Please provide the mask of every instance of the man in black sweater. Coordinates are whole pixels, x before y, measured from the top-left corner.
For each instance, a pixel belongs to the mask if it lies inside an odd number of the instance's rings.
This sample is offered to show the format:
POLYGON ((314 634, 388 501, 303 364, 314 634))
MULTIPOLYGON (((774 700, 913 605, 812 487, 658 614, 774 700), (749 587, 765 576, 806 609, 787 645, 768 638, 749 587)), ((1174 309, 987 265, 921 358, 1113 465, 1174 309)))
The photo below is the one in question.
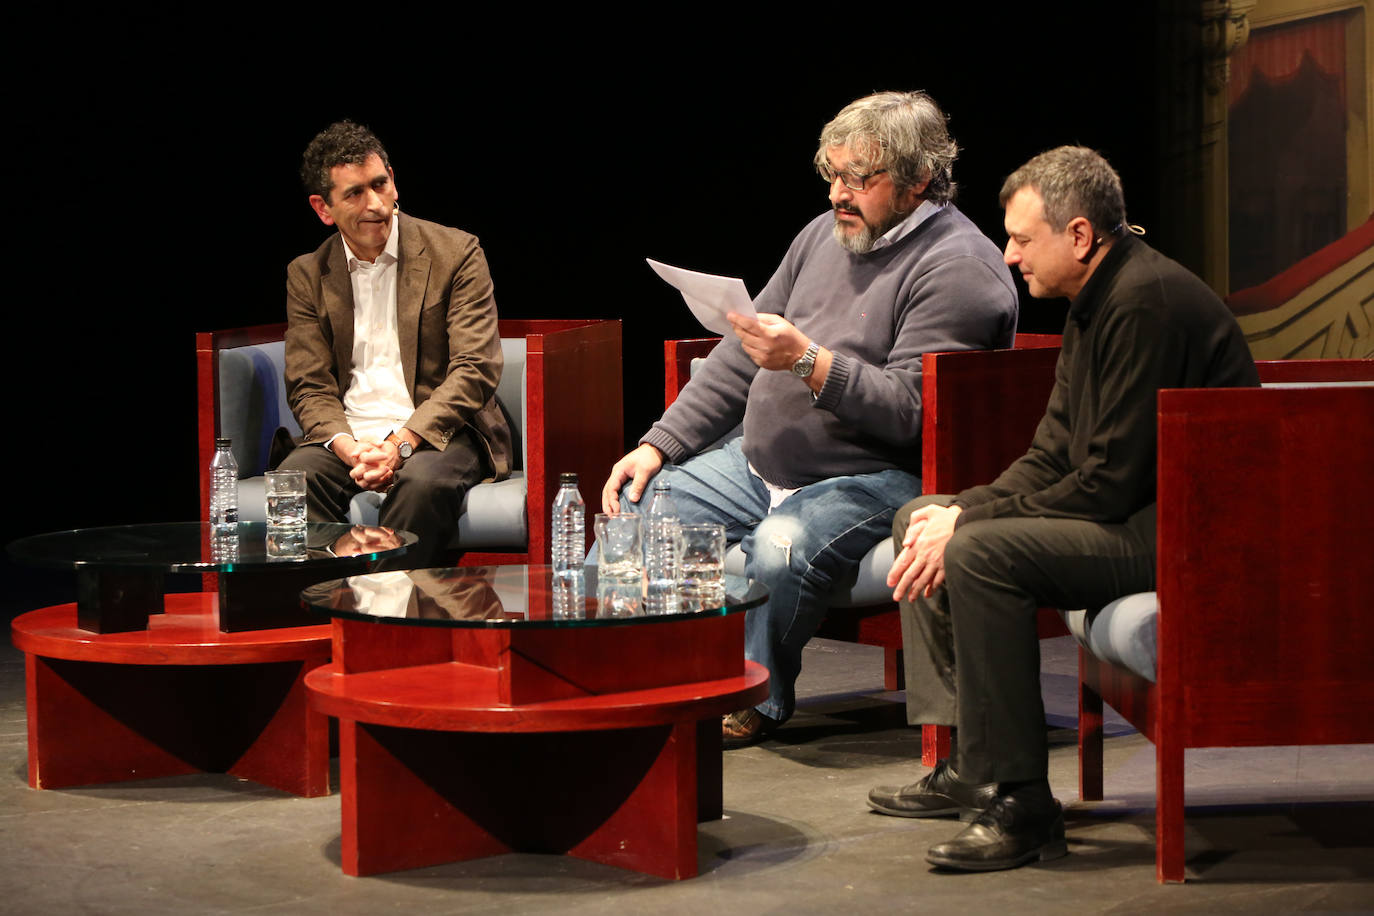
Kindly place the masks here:
POLYGON ((1120 179, 1101 155, 1082 147, 1060 147, 1037 156, 1006 179, 1000 195, 1009 239, 1003 257, 1022 274, 1035 298, 1066 297, 1071 301, 1053 393, 1029 450, 993 482, 950 497, 922 497, 898 511, 893 532, 901 548, 887 579, 901 605, 906 652, 908 720, 915 723, 957 725, 958 771, 946 760, 915 785, 874 788, 868 802, 881 813, 918 817, 974 812, 973 823, 951 840, 930 848, 928 862, 957 870, 994 870, 1062 856, 1066 851, 1062 810, 1050 791, 1036 619, 1038 607, 1096 608, 1125 595, 1155 588, 1156 392, 1161 388, 1257 386, 1254 363, 1231 312, 1201 280, 1134 237, 1127 224, 1120 179))

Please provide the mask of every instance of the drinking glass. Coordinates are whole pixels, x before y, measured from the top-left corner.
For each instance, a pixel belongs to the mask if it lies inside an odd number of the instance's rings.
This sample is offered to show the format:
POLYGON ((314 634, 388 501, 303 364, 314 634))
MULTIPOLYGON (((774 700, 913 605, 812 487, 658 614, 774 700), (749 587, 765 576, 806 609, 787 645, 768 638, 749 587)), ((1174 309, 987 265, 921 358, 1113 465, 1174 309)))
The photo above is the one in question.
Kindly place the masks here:
POLYGON ((279 471, 267 471, 265 488, 266 498, 266 518, 269 529, 304 529, 306 522, 306 492, 304 471, 279 471))
POLYGON ((679 594, 684 610, 690 611, 722 607, 725 597, 724 578, 725 530, 722 524, 681 525, 680 532, 679 594))
POLYGON ((639 617, 643 611, 643 580, 642 529, 638 515, 597 513, 594 518, 594 528, 597 540, 598 617, 639 617))
POLYGON ((594 527, 598 548, 598 581, 634 582, 638 585, 643 575, 643 566, 640 517, 632 514, 612 514, 598 513, 594 519, 594 527))

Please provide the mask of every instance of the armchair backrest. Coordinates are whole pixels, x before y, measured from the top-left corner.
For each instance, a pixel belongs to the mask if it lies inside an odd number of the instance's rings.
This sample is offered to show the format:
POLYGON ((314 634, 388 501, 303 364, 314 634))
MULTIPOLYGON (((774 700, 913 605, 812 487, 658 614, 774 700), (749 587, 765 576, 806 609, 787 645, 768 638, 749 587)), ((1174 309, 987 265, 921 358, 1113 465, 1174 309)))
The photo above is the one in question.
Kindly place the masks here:
POLYGON ((514 452, 514 468, 523 469, 527 467, 528 461, 525 432, 527 421, 526 386, 526 368, 527 346, 525 338, 521 337, 508 338, 503 336, 501 343, 504 365, 496 393, 497 400, 504 409, 512 435, 514 452))
POLYGON ((1369 683, 1374 637, 1369 559, 1374 553, 1374 488, 1368 484, 1374 456, 1374 384, 1333 387, 1164 390, 1159 396, 1159 578, 1158 684, 1177 688, 1165 702, 1190 702, 1183 696, 1222 695, 1253 706, 1251 717, 1238 709, 1228 723, 1235 744, 1254 743, 1247 731, 1282 706, 1298 702, 1307 712, 1288 723, 1292 743, 1337 743, 1341 719, 1360 716, 1347 703, 1357 682, 1369 683))
POLYGON ((200 333, 196 334, 199 483, 201 513, 206 513, 209 502, 209 463, 216 438, 227 436, 233 438, 233 450, 243 478, 264 472, 271 437, 279 424, 300 431, 286 405, 284 387, 279 367, 284 364, 281 348, 286 324, 272 324, 200 333), (224 352, 235 354, 223 360, 224 352))
MULTIPOLYGON (((989 483, 1028 449, 1053 388, 1059 351, 1057 336, 1033 335, 1034 345, 1007 350, 979 350, 924 354, 923 361, 922 484, 925 494, 955 493, 973 486, 989 483)), ((1018 345, 1029 335, 1018 335, 1018 345)))
POLYGON ((1310 359, 1306 360, 1267 360, 1255 361, 1262 385, 1309 384, 1338 384, 1344 382, 1368 381, 1374 379, 1374 359, 1310 359))
POLYGON ((285 428, 295 437, 301 432, 287 401, 284 380, 284 341, 279 341, 225 348, 218 351, 218 421, 217 436, 230 438, 241 479, 257 476, 268 470, 270 445, 276 428, 285 428))

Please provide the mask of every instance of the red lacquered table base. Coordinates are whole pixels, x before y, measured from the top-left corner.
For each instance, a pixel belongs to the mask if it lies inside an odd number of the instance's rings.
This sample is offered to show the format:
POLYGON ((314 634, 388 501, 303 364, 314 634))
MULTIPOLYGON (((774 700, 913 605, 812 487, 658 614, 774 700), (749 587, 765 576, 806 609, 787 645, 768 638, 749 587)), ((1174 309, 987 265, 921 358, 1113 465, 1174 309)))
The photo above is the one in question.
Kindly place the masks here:
POLYGON ((330 639, 327 625, 229 633, 220 632, 214 594, 167 594, 164 613, 151 616, 147 630, 101 634, 78 629, 76 604, 56 605, 21 615, 12 624, 13 645, 26 653, 29 784, 47 789, 203 772, 224 772, 301 796, 314 797, 329 794, 328 720, 309 707, 304 687, 305 673, 329 661, 330 639))
POLYGON ((742 614, 606 628, 523 630, 430 629, 335 619, 335 662, 311 672, 305 680, 316 708, 340 719, 342 868, 353 876, 453 862, 515 851, 566 854, 672 879, 697 875, 697 822, 721 816, 720 715, 756 704, 767 695, 767 670, 743 659, 742 614))

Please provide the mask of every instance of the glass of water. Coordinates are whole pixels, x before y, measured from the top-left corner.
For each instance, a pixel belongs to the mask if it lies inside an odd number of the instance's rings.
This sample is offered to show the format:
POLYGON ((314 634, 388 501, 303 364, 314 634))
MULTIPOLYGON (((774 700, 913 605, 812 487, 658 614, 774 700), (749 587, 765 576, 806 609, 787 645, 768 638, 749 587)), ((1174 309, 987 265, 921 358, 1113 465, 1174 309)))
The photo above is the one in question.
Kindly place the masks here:
POLYGON ((609 514, 599 513, 594 516, 594 528, 597 540, 598 617, 630 617, 641 616, 643 612, 643 575, 642 530, 640 517, 632 514, 609 514))
POLYGON ((598 548, 597 563, 599 581, 611 580, 619 582, 640 582, 643 575, 643 564, 640 517, 632 514, 614 514, 597 513, 594 519, 594 527, 598 548))
POLYGON ((692 611, 722 607, 725 599, 724 576, 725 530, 722 524, 681 525, 680 532, 679 594, 685 611, 692 611))
POLYGON ((306 491, 304 471, 279 471, 267 471, 265 484, 266 502, 266 518, 269 529, 304 529, 306 522, 306 491))

